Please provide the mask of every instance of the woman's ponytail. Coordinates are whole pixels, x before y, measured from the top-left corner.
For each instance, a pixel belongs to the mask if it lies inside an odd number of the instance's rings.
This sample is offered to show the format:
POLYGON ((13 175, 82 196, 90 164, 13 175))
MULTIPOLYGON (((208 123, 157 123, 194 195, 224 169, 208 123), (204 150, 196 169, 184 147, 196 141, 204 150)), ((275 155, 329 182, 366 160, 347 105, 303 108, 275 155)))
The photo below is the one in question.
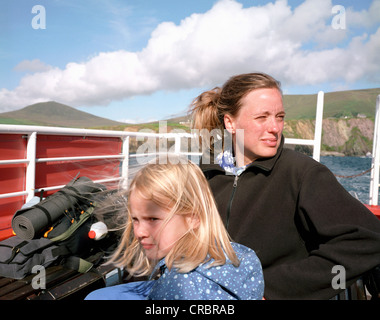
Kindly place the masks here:
POLYGON ((204 92, 194 99, 190 107, 189 111, 192 115, 192 128, 200 131, 204 130, 208 130, 210 132, 214 129, 224 129, 224 123, 223 119, 224 118, 220 119, 220 113, 218 107, 219 99, 220 101, 221 88, 217 87, 213 89, 204 92))

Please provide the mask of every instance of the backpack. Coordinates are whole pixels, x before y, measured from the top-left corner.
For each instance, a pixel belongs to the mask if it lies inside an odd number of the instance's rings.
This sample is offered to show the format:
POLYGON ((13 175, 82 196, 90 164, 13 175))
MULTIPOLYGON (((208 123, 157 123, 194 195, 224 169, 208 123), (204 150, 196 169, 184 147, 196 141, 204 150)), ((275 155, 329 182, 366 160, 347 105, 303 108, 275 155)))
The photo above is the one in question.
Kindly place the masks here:
POLYGON ((0 276, 16 279, 21 279, 33 272, 32 268, 37 265, 45 267, 55 264, 61 263, 70 268, 82 272, 88 272, 94 265, 83 258, 102 250, 111 243, 117 243, 111 235, 100 241, 96 241, 88 237, 88 233, 92 224, 96 221, 93 213, 98 201, 107 194, 105 186, 92 182, 87 176, 74 179, 63 188, 40 202, 29 207, 24 207, 17 211, 12 219, 12 227, 16 236, 7 239, 0 242, 0 276))

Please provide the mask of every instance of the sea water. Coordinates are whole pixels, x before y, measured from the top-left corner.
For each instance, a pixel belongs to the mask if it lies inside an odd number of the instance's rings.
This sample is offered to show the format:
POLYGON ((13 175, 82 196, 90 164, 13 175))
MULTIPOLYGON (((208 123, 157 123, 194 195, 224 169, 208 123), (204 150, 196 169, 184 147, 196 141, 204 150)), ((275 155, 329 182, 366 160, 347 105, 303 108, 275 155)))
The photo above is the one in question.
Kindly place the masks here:
POLYGON ((372 174, 368 171, 371 167, 372 162, 372 158, 368 157, 351 157, 347 156, 343 157, 328 156, 324 156, 320 158, 320 162, 326 166, 335 174, 337 179, 348 192, 353 196, 358 199, 363 203, 368 204, 369 202, 370 176, 372 174), (349 177, 354 176, 356 177, 349 177))

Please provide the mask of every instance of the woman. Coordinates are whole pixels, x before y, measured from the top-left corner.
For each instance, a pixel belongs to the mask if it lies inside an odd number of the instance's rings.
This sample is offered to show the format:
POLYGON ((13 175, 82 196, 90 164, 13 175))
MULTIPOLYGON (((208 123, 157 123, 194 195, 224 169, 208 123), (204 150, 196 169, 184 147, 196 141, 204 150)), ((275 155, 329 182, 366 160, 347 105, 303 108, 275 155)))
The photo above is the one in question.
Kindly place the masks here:
POLYGON ((282 134, 285 114, 280 83, 265 73, 251 73, 233 76, 223 86, 203 93, 195 99, 191 107, 194 128, 200 130, 227 130, 232 139, 232 149, 228 150, 227 142, 223 141, 224 149, 210 157, 203 157, 201 167, 208 179, 223 220, 233 240, 254 249, 262 264, 264 273, 266 299, 326 299, 331 298, 350 285, 365 272, 380 264, 380 221, 362 204, 351 196, 337 181, 334 176, 326 167, 307 156, 285 148, 282 134), (341 286, 333 285, 333 268, 337 265, 344 266, 346 282, 341 286))

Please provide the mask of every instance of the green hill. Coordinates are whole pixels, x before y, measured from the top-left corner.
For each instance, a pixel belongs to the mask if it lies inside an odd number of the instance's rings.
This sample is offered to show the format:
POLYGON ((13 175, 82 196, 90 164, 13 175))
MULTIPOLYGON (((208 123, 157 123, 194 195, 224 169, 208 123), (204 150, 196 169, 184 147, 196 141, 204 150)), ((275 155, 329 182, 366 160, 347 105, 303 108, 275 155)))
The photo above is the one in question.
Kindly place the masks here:
MULTIPOLYGON (((324 118, 356 117, 358 114, 362 114, 368 117, 375 117, 376 96, 380 94, 380 88, 374 88, 372 89, 355 90, 332 92, 325 93, 324 98, 324 118)), ((315 118, 317 98, 317 94, 311 95, 284 95, 284 105, 287 120, 300 119, 311 119, 315 118)))
POLYGON ((83 112, 69 106, 52 101, 50 101, 31 105, 19 110, 5 113, 0 113, 0 123, 5 124, 34 125, 68 127, 88 128, 92 127, 115 126, 122 125, 122 123, 93 115, 85 112, 83 112))

